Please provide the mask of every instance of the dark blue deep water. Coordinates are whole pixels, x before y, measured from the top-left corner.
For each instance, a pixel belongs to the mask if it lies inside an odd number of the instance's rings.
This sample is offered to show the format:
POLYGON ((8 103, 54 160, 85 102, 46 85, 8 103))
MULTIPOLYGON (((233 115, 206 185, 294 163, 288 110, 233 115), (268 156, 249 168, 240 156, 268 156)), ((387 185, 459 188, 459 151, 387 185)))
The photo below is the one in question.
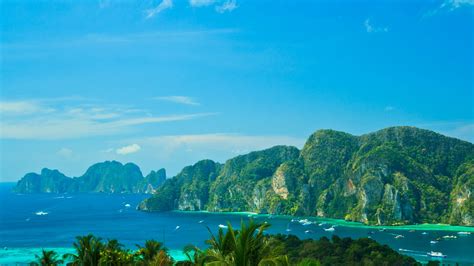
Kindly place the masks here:
MULTIPOLYGON (((135 244, 143 244, 146 239, 155 239, 163 242, 171 250, 174 257, 180 257, 180 250, 189 243, 204 247, 204 242, 209 236, 206 226, 216 232, 219 224, 226 224, 228 220, 237 228, 241 220, 249 219, 248 214, 184 213, 180 212, 152 213, 139 212, 135 208, 138 203, 149 195, 72 194, 59 195, 47 194, 21 195, 11 193, 12 183, 0 183, 0 264, 28 263, 41 248, 54 248, 61 253, 70 252, 70 248, 75 236, 92 233, 105 239, 114 237, 131 249, 135 248, 135 244), (38 216, 38 212, 48 213, 38 216)), ((258 221, 267 221, 272 225, 268 233, 286 233, 289 228, 291 233, 303 238, 319 238, 323 236, 331 237, 333 233, 343 237, 357 238, 369 236, 381 243, 387 244, 396 250, 403 249, 403 253, 410 255, 421 261, 427 261, 426 251, 438 251, 447 255, 445 262, 458 262, 464 265, 474 265, 474 233, 467 235, 459 235, 456 231, 430 230, 423 228, 413 231, 406 229, 392 229, 381 231, 377 228, 358 226, 345 226, 343 222, 325 219, 308 218, 316 224, 304 226, 297 222, 291 222, 291 217, 272 217, 259 215, 252 218, 258 221), (447 235, 455 235, 456 239, 443 239, 433 245, 430 241, 447 235), (336 223, 335 232, 327 232, 322 229, 327 228, 336 223), (405 237, 396 239, 395 235, 402 235, 405 237)), ((460 228, 459 230, 473 232, 472 228, 460 228)))

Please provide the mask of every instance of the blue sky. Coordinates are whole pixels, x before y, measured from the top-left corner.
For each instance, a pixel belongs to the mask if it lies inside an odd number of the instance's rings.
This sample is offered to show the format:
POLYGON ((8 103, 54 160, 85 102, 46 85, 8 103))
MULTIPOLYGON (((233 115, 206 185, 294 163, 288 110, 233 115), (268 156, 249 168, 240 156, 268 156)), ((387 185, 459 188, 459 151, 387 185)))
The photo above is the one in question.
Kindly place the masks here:
POLYGON ((393 125, 410 125, 434 130, 443 134, 474 142, 474 57, 473 40, 474 0, 422 1, 264 1, 220 0, 160 1, 5 1, 1 2, 0 150, 0 178, 5 181, 18 179, 26 172, 38 171, 43 167, 56 168, 70 176, 80 176, 91 163, 112 159, 140 164, 144 174, 164 166, 172 176, 185 166, 206 158, 222 162, 233 156, 279 144, 302 146, 309 135, 317 129, 330 128, 359 135, 393 125))

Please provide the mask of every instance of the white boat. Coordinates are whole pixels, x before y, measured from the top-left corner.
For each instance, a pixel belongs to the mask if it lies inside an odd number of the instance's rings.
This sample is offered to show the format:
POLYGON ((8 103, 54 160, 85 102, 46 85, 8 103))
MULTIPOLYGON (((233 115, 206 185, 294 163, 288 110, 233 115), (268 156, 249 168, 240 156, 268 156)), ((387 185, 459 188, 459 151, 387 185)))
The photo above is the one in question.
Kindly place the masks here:
POLYGON ((293 231, 289 228, 288 228, 284 231, 289 232, 293 231))
POLYGON ((128 204, 123 205, 128 208, 132 206, 131 205, 127 203, 128 204))
POLYGON ((310 230, 306 230, 305 233, 308 234, 313 232, 310 230))
POLYGON ((402 235, 396 235, 395 238, 396 239, 404 238, 404 236, 402 235))
POLYGON ((41 216, 48 215, 48 212, 39 211, 35 213, 36 215, 41 216))
POLYGON ((425 232, 422 232, 422 235, 427 235, 429 233, 425 232))
POLYGON ((461 235, 469 235, 472 233, 468 232, 459 232, 456 234, 461 235))
POLYGON ((433 240, 429 242, 431 243, 429 244, 436 244, 439 242, 435 240, 433 240))
POLYGON ((201 224, 205 221, 203 220, 201 220, 197 223, 201 224))
POLYGON ((426 254, 431 257, 444 258, 448 256, 443 254, 444 253, 431 251, 426 254))
POLYGON ((331 228, 324 228, 325 231, 330 232, 334 232, 335 230, 335 228, 333 227, 329 227, 331 228))
POLYGON ((218 227, 220 228, 227 229, 228 227, 228 226, 221 224, 219 224, 218 227))
POLYGON ((447 235, 442 237, 445 239, 455 239, 458 237, 454 235, 447 235))
POLYGON ((322 226, 326 224, 327 223, 319 223, 318 226, 322 226))
POLYGON ((309 221, 307 222, 302 223, 303 226, 307 226, 312 224, 313 223, 309 221))
POLYGON ((176 225, 175 231, 181 228, 180 227, 179 224, 177 227, 176 225))
POLYGON ((298 221, 300 224, 310 223, 311 222, 307 219, 302 219, 298 221))
POLYGON ((291 222, 298 222, 298 219, 291 219, 291 222))

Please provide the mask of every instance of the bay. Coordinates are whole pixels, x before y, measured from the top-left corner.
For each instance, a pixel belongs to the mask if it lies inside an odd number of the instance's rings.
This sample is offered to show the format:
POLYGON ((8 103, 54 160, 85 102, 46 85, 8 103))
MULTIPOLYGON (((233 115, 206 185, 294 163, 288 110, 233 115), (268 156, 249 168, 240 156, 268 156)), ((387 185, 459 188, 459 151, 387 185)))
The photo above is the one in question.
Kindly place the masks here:
POLYGON ((239 227, 241 221, 253 220, 271 223, 268 233, 294 234, 301 238, 311 238, 318 239, 323 236, 330 238, 334 235, 353 238, 370 237, 420 261, 430 260, 425 253, 432 251, 442 252, 448 256, 443 262, 456 262, 462 265, 474 265, 474 228, 437 225, 421 225, 398 227, 375 227, 338 220, 309 217, 298 217, 259 215, 244 213, 174 212, 150 213, 136 211, 136 205, 150 195, 124 194, 30 194, 24 195, 12 193, 13 183, 0 183, 0 265, 28 263, 34 259, 34 254, 38 254, 42 248, 54 249, 60 253, 72 252, 72 244, 76 236, 92 233, 105 239, 116 238, 128 248, 136 250, 136 244, 142 245, 146 239, 153 239, 163 242, 175 259, 183 259, 182 248, 188 244, 193 244, 202 248, 206 247, 205 240, 209 238, 208 228, 213 232, 217 231, 220 225, 225 225, 229 222, 235 227, 239 227), (334 232, 323 230, 335 226, 334 232), (461 231, 473 232, 470 234, 457 234, 461 231), (438 243, 430 245, 430 241, 439 239, 438 243), (307 225, 303 225, 303 219, 309 219, 307 225), (445 236, 455 236, 455 239, 446 239, 445 236))

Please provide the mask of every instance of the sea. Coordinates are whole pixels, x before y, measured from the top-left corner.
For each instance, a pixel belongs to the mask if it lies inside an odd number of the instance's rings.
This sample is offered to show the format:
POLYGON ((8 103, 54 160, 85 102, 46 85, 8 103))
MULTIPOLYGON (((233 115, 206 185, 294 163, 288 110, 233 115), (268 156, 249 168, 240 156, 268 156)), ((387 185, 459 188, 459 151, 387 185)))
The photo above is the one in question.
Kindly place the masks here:
POLYGON ((419 225, 399 227, 377 227, 339 220, 310 217, 300 217, 261 215, 250 213, 174 212, 159 212, 149 213, 136 210, 136 205, 150 195, 132 194, 17 194, 12 192, 13 183, 0 183, 0 265, 26 265, 35 259, 34 255, 40 253, 42 249, 54 249, 60 254, 73 252, 72 245, 76 237, 91 233, 104 239, 117 239, 129 249, 137 249, 137 245, 143 245, 146 239, 153 239, 163 242, 177 261, 185 258, 181 250, 189 243, 202 248, 206 247, 205 240, 210 238, 209 230, 215 234, 219 227, 225 226, 229 223, 238 228, 241 222, 252 219, 258 222, 267 222, 272 225, 267 232, 271 234, 292 234, 302 238, 318 239, 324 236, 330 238, 334 235, 355 238, 369 237, 402 253, 413 257, 422 263, 434 258, 428 257, 427 253, 433 251, 448 255, 443 259, 437 259, 447 264, 474 265, 474 228, 440 225, 419 225), (431 241, 437 241, 434 245, 431 241))

